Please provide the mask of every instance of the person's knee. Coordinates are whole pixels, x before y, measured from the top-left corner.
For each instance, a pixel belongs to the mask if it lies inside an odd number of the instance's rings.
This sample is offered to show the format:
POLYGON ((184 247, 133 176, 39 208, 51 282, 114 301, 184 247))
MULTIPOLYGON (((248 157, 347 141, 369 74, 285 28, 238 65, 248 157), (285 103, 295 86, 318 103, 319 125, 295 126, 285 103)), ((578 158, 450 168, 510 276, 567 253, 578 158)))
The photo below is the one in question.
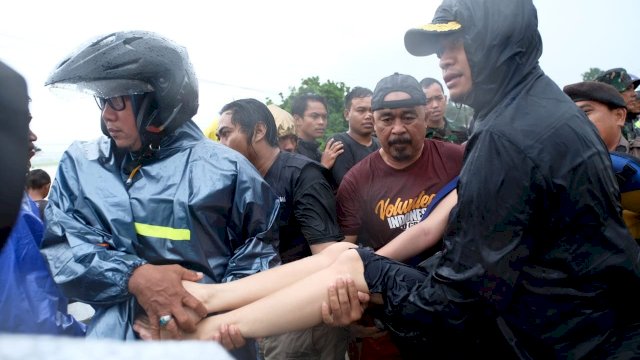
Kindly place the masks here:
POLYGON ((341 252, 334 263, 339 267, 342 267, 350 270, 352 269, 359 270, 361 273, 364 269, 362 260, 359 254, 355 249, 355 247, 346 250, 354 250, 352 251, 346 251, 341 252))
POLYGON ((350 249, 358 248, 358 246, 352 243, 346 242, 338 242, 329 246, 317 255, 325 257, 329 263, 333 263, 342 253, 350 249))
POLYGON ((364 278, 364 264, 358 252, 353 248, 342 252, 330 267, 337 276, 343 276, 348 275, 356 281, 356 286, 361 290, 367 288, 364 278))

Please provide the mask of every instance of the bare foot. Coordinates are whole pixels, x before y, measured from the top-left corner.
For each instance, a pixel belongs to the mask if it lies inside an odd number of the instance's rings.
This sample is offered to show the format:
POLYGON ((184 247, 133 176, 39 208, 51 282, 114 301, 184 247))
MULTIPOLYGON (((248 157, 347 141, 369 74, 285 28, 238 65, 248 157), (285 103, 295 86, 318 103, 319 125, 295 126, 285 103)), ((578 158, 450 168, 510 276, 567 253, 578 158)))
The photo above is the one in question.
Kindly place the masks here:
POLYGON ((201 284, 196 282, 188 281, 182 281, 182 284, 185 289, 186 290, 204 304, 208 311, 211 312, 214 310, 210 308, 209 300, 211 296, 211 287, 216 286, 212 284, 201 284))

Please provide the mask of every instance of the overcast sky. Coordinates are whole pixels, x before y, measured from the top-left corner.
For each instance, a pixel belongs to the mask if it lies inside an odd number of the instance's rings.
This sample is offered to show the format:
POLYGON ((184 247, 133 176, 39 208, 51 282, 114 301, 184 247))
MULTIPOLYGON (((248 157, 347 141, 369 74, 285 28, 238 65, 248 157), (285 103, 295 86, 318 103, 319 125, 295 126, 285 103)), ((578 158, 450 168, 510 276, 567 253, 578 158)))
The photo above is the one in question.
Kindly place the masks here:
MULTIPOLYGON (((278 1, 199 1, 191 0, 171 1, 113 0, 105 2, 60 0, 56 1, 20 1, 4 2, 0 24, 0 59, 22 74, 27 80, 31 97, 32 128, 39 136, 38 145, 45 150, 42 154, 58 154, 75 139, 91 139, 100 135, 98 109, 90 97, 46 89, 42 85, 55 65, 78 46, 99 35, 122 30, 145 30, 157 32, 186 46, 200 83, 200 109, 194 119, 202 129, 209 124, 223 105, 235 99, 253 97, 263 101, 268 97, 278 102, 278 93, 289 94, 289 87, 298 86, 304 77, 319 76, 321 81, 341 81, 350 87, 363 86, 373 89, 379 79, 396 71, 413 75, 418 79, 429 76, 441 79, 436 57, 413 57, 404 50, 403 37, 406 30, 429 22, 440 0, 378 1, 374 0, 278 1)), ((539 26, 544 46, 541 64, 544 71, 561 86, 581 80, 581 74, 591 67, 602 68, 625 67, 630 73, 640 75, 640 33, 634 18, 640 11, 640 0, 533 0, 538 10, 539 26)))

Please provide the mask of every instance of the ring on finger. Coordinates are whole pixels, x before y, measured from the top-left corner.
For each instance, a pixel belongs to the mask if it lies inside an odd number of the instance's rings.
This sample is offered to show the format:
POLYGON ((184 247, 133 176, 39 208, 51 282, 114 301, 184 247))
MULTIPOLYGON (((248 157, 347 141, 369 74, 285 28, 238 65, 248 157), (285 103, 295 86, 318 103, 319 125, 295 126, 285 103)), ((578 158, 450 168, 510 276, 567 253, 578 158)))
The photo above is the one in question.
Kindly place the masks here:
POLYGON ((166 327, 168 324, 173 318, 174 317, 170 314, 166 315, 164 315, 159 317, 159 323, 160 327, 166 327))

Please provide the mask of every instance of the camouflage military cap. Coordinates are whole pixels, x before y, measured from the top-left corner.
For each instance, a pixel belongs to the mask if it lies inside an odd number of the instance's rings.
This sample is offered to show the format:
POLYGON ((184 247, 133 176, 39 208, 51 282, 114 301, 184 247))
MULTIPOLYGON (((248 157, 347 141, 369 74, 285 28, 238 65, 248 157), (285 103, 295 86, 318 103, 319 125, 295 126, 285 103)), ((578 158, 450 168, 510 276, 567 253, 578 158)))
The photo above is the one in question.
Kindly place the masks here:
POLYGON ((640 79, 637 78, 633 79, 631 75, 623 68, 616 68, 608 70, 596 78, 596 81, 606 83, 613 86, 617 91, 622 92, 628 89, 630 85, 633 85, 633 90, 640 85, 640 79))
POLYGON ((275 122, 277 127, 278 137, 296 134, 294 120, 292 115, 283 109, 276 105, 270 104, 268 107, 274 117, 275 122))

